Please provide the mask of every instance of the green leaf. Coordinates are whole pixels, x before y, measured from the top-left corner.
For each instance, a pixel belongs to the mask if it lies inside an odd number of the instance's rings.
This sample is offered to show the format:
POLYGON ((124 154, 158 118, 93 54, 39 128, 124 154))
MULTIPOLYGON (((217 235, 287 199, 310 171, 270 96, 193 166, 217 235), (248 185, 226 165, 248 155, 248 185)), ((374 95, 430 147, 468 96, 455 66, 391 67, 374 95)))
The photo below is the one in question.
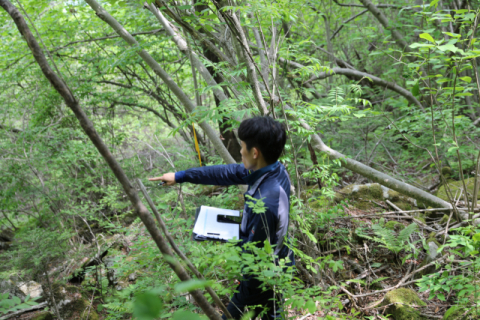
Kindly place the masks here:
POLYGON ((460 77, 461 80, 466 82, 471 83, 472 79, 472 78, 468 76, 463 76, 465 77, 460 77))
POLYGON ((418 96, 420 92, 419 85, 420 84, 416 83, 415 84, 412 88, 411 92, 413 96, 418 96))
POLYGON ((157 295, 152 292, 147 291, 137 296, 134 303, 133 310, 133 316, 139 320, 152 320, 160 316, 160 312, 163 307, 163 303, 161 299, 157 295))
POLYGON ((185 311, 181 310, 183 311, 178 311, 173 314, 172 320, 201 320, 206 319, 197 314, 193 313, 189 311, 185 311))
POLYGON ((437 8, 439 0, 434 0, 428 5, 431 7, 435 6, 433 7, 437 8))
POLYGON ((419 37, 428 41, 432 43, 435 43, 435 40, 427 33, 423 33, 419 35, 419 37))
POLYGON ((440 293, 438 295, 437 293, 437 298, 442 301, 446 301, 444 294, 440 293))
POLYGON ((307 301, 305 305, 305 308, 308 309, 311 314, 314 314, 316 310, 316 306, 314 301, 311 299, 307 301))
POLYGON ((461 50, 459 49, 452 44, 445 44, 447 45, 438 46, 437 48, 442 51, 444 52, 446 51, 450 51, 455 53, 456 52, 461 50))
POLYGON ((270 243, 268 239, 267 238, 264 242, 264 247, 265 251, 267 254, 271 254, 273 251, 270 243))
POLYGON ((180 293, 207 287, 207 286, 211 286, 213 283, 213 281, 203 280, 193 279, 187 281, 181 282, 175 285, 175 292, 180 293))
POLYGON ((480 233, 475 233, 477 234, 473 235, 473 237, 472 237, 474 241, 480 241, 480 233))

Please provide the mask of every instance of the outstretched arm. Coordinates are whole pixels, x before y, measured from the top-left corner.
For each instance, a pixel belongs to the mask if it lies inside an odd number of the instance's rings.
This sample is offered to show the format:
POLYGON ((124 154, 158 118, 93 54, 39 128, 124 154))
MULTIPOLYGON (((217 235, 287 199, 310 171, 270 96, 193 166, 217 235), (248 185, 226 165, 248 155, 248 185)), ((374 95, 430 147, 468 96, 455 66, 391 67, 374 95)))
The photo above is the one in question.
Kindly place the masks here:
POLYGON ((150 181, 163 181, 168 185, 172 185, 176 183, 190 182, 191 183, 209 185, 230 185, 245 184, 244 178, 249 174, 248 170, 241 164, 229 164, 227 165, 219 165, 193 168, 175 173, 168 173, 156 178, 149 178, 150 181))

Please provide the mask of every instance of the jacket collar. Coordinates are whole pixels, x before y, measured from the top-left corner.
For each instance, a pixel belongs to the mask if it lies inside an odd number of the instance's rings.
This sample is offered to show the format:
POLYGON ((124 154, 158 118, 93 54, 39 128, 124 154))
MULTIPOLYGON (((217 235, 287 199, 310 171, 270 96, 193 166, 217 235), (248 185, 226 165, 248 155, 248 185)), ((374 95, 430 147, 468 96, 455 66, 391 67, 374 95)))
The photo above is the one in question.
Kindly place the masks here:
POLYGON ((250 186, 250 190, 254 191, 258 186, 265 175, 269 172, 274 170, 279 166, 279 162, 277 160, 276 162, 260 169, 255 171, 242 179, 250 186))

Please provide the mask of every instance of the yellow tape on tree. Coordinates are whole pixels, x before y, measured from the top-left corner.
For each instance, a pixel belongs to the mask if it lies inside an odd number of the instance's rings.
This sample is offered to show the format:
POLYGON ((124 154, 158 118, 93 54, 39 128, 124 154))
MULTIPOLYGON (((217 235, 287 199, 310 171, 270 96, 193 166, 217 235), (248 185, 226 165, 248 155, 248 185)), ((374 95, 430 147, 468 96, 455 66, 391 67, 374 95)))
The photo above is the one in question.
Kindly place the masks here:
POLYGON ((195 128, 193 123, 192 122, 193 134, 194 134, 195 148, 198 154, 199 161, 200 165, 200 167, 202 166, 200 150, 199 151, 199 146, 196 134, 195 128))

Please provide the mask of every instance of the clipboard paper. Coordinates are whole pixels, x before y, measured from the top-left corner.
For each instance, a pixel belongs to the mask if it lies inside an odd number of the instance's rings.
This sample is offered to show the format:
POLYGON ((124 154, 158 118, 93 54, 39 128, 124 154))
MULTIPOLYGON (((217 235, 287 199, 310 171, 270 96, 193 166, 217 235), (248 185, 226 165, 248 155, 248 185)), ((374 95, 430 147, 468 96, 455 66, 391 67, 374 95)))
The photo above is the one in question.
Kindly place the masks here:
POLYGON ((240 211, 204 206, 197 209, 192 239, 196 241, 203 241, 207 240, 212 241, 227 241, 234 238, 239 239, 239 223, 228 219, 228 216, 235 217, 240 217, 240 211))

